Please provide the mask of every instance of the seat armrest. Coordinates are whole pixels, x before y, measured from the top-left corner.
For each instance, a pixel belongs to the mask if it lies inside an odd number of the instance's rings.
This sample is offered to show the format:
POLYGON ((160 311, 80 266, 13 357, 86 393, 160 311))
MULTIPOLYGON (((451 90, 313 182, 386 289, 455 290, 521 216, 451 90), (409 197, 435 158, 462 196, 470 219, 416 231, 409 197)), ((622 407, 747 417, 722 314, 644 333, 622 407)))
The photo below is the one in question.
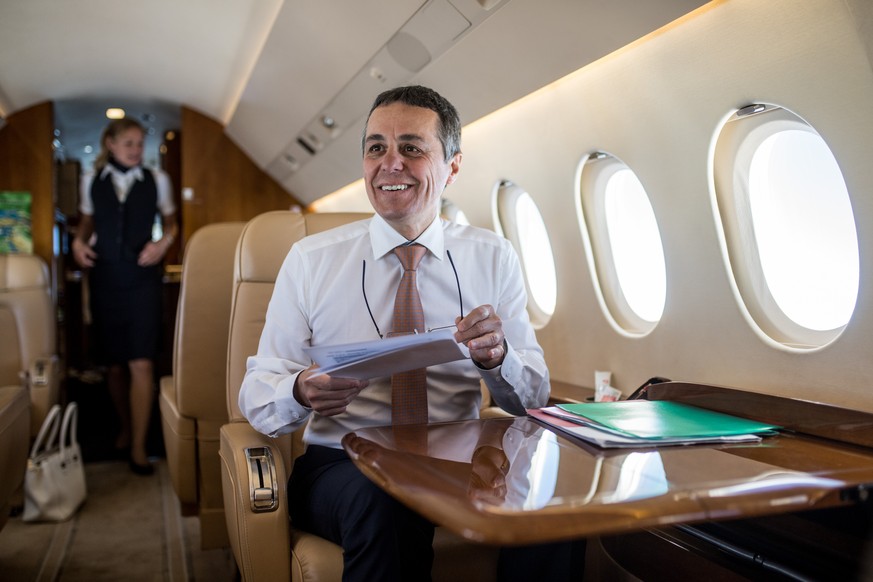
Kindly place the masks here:
POLYGON ((31 411, 31 436, 35 437, 45 418, 50 408, 59 401, 59 388, 60 380, 59 361, 58 356, 52 356, 36 358, 29 367, 27 377, 27 385, 32 404, 31 411))
POLYGON ((194 515, 198 513, 199 491, 199 469, 197 457, 198 451, 198 433, 200 429, 194 419, 182 416, 176 405, 175 392, 175 379, 172 375, 160 378, 159 407, 167 465, 174 491, 181 502, 184 515, 194 515))
POLYGON ((286 488, 287 474, 278 442, 254 430, 248 423, 238 422, 224 425, 220 430, 220 450, 224 507, 231 547, 238 565, 246 571, 241 571, 242 579, 251 582, 281 580, 290 580, 291 548, 286 488), (246 450, 259 452, 267 451, 272 460, 272 468, 261 466, 261 475, 274 480, 275 486, 274 507, 269 508, 269 482, 259 480, 257 468, 253 474, 246 450), (258 502, 259 508, 253 508, 252 496, 253 482, 258 502))

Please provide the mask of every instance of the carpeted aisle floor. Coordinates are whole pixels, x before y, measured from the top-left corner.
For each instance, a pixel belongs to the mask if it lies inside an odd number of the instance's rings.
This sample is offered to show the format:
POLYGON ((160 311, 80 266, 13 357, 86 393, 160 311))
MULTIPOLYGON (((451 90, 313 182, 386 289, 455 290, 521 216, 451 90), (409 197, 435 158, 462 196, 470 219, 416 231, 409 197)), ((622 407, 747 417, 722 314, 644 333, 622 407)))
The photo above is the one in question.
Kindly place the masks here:
POLYGON ((23 523, 19 516, 11 517, 0 533, 0 579, 5 582, 44 581, 74 582, 97 581, 189 581, 230 582, 238 578, 230 549, 200 551, 199 526, 196 517, 182 517, 163 460, 156 460, 156 474, 148 477, 135 476, 123 461, 86 462, 87 501, 74 518, 64 523, 23 523))

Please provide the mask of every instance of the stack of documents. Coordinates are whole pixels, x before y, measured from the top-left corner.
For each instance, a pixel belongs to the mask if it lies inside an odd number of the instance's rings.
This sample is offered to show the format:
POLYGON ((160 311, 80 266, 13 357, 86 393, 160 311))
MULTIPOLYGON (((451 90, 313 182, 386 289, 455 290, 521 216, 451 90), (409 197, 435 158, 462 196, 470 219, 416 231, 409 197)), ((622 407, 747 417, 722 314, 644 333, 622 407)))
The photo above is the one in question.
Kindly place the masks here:
POLYGON ((454 361, 470 357, 465 347, 454 340, 455 328, 450 328, 426 333, 401 335, 384 339, 337 345, 308 347, 304 349, 314 362, 318 363, 322 373, 337 377, 365 380, 454 361))
POLYGON ((763 435, 772 434, 781 427, 671 401, 627 400, 626 401, 567 404, 528 411, 529 415, 562 431, 604 448, 632 447, 759 441, 763 435))

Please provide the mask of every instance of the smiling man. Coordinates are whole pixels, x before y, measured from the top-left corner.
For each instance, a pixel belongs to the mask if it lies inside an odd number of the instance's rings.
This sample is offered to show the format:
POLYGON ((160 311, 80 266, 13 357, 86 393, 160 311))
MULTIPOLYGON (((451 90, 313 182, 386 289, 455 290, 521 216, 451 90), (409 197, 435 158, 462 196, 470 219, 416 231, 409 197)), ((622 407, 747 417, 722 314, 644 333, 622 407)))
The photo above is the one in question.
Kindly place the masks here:
POLYGON ((456 180, 461 166, 460 121, 453 105, 431 89, 415 86, 392 89, 378 96, 371 109, 363 137, 363 175, 375 217, 302 239, 292 247, 277 277, 257 355, 249 358, 238 403, 254 429, 273 436, 290 433, 307 423, 304 438, 306 452, 296 461, 289 484, 290 513, 295 526, 334 541, 344 548, 344 580, 427 580, 431 576, 433 525, 386 494, 358 471, 339 444, 345 434, 363 427, 477 419, 481 401, 480 380, 484 381, 496 405, 515 415, 546 404, 549 393, 548 371, 525 309, 527 299, 518 259, 509 242, 491 231, 446 221, 438 216, 442 192, 456 180), (401 379, 385 376, 362 381, 320 374, 317 363, 310 361, 303 348, 377 339, 392 332, 413 330, 394 309, 396 292, 409 271, 416 271, 412 287, 421 304, 415 331, 454 325, 456 341, 467 345, 471 358, 426 368, 401 379), (411 415, 400 412, 398 385, 414 385, 418 391, 411 415), (406 254, 414 254, 419 263, 403 265, 406 254))
POLYGON ((363 144, 364 156, 364 178, 369 199, 375 210, 393 228, 409 240, 414 240, 433 222, 443 190, 454 181, 459 171, 462 157, 457 141, 447 137, 444 144, 439 138, 440 117, 436 111, 406 104, 402 100, 375 108, 370 115, 363 144))

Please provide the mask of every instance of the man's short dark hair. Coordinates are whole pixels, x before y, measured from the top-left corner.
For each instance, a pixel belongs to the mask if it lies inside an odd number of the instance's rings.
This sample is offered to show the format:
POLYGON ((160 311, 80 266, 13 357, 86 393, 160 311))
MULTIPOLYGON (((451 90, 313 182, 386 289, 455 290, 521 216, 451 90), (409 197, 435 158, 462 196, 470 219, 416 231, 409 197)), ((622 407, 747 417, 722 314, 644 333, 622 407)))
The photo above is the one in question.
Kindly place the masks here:
MULTIPOLYGON (((443 147, 446 162, 450 161, 460 151, 461 123, 456 109, 449 101, 433 90, 422 86, 406 86, 388 90, 377 96, 367 116, 367 124, 372 113, 376 108, 389 105, 396 102, 400 102, 407 105, 429 109, 437 113, 439 119, 438 130, 438 137, 443 147)), ((364 148, 365 135, 362 139, 362 152, 364 148)))

